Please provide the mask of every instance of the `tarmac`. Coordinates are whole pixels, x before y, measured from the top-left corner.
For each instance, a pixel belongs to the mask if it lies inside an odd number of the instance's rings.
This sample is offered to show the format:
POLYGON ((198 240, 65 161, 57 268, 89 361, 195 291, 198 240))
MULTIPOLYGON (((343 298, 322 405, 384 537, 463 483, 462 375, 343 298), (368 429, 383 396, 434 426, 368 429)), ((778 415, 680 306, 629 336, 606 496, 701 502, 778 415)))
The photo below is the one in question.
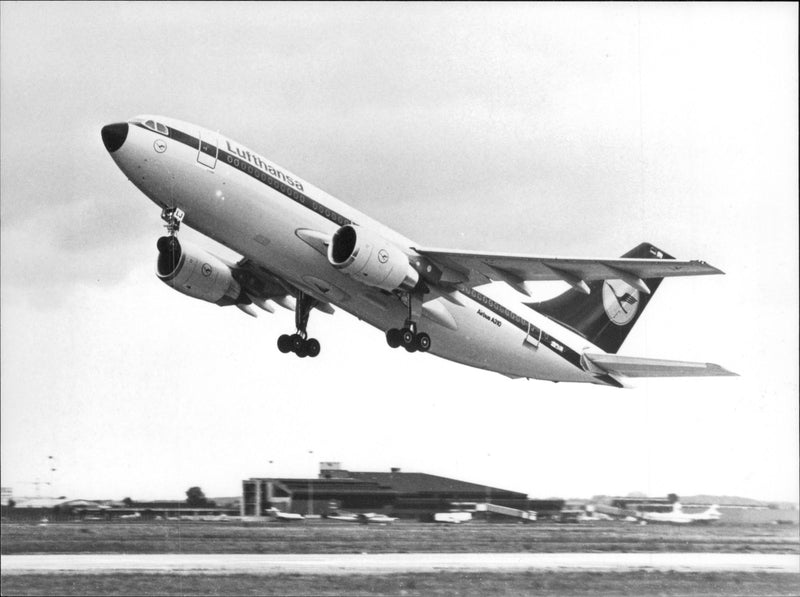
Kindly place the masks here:
POLYGON ((669 553, 405 553, 401 554, 43 554, 2 556, 1 574, 42 574, 65 573, 100 574, 131 572, 154 574, 184 573, 203 574, 251 574, 264 575, 287 574, 363 574, 418 573, 447 571, 496 572, 554 571, 595 571, 608 572, 642 570, 693 572, 767 572, 800 574, 800 555, 786 554, 669 553))

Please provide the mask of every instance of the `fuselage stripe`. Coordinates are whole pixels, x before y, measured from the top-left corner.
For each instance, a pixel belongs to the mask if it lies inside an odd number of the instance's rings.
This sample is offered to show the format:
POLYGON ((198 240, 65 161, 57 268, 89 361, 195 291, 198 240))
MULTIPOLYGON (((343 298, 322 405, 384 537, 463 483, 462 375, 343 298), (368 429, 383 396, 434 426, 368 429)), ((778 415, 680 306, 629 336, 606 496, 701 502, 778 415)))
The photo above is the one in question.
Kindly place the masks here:
POLYGON ((532 337, 538 338, 539 346, 543 345, 573 365, 582 369, 580 362, 580 355, 575 351, 531 323, 473 288, 462 285, 458 286, 458 290, 487 309, 499 316, 532 337))
MULTIPOLYGON (((259 158, 253 156, 266 167, 276 172, 275 176, 244 158, 233 154, 205 141, 201 144, 199 139, 169 126, 169 138, 202 152, 221 161, 277 191, 288 198, 314 212, 337 225, 342 226, 356 223, 313 199, 296 188, 279 179, 279 177, 289 178, 259 158)), ((156 133, 141 123, 131 123, 145 130, 156 133)), ((248 157, 253 155, 248 152, 248 157)), ((290 179, 295 184, 300 184, 290 179)))

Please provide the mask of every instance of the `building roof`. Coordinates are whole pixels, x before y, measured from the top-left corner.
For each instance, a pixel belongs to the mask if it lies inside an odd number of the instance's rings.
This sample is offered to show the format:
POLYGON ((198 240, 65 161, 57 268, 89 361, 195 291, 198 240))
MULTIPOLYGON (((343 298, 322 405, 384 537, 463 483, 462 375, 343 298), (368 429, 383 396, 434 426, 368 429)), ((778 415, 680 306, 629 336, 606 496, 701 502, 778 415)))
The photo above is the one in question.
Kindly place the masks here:
POLYGON ((37 497, 35 498, 19 498, 16 502, 16 507, 21 508, 34 508, 77 507, 102 509, 108 507, 94 501, 79 499, 73 499, 69 500, 62 497, 57 498, 37 497))
POLYGON ((301 497, 307 494, 310 488, 319 495, 349 495, 355 493, 361 494, 384 495, 394 496, 397 492, 392 488, 365 480, 341 478, 331 479, 323 479, 312 478, 308 479, 274 479, 296 496, 301 497))
POLYGON ((370 481, 397 491, 401 494, 435 494, 439 493, 454 494, 473 494, 483 496, 489 495, 493 498, 504 497, 519 499, 527 499, 527 494, 458 480, 425 473, 411 473, 398 471, 388 472, 350 472, 350 477, 364 481, 370 481))

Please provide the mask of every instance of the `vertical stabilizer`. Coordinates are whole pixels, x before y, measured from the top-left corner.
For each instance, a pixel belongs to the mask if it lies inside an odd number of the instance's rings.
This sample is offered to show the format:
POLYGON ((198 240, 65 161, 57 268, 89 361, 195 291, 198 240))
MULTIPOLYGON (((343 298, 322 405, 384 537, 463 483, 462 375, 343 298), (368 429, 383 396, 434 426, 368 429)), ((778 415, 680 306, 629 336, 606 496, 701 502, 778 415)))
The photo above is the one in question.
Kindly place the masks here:
MULTIPOLYGON (((608 353, 616 353, 664 278, 651 278, 644 281, 651 294, 646 294, 621 280, 600 280, 589 283, 590 294, 571 289, 560 295, 547 301, 525 304, 535 310, 572 329, 608 353)), ((621 256, 625 258, 675 259, 647 242, 643 243, 621 256)))

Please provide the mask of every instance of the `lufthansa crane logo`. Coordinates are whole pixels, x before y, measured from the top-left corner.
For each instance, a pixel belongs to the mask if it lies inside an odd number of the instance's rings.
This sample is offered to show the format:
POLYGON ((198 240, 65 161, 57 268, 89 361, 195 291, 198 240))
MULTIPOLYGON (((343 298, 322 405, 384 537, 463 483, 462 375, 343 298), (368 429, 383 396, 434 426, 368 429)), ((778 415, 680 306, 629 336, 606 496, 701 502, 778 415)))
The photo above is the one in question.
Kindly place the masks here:
POLYGON ((388 261, 389 257, 389 256, 388 252, 384 249, 380 249, 378 253, 378 259, 380 263, 384 264, 388 261))
POLYGON ((621 326, 628 324, 634 317, 639 307, 639 291, 620 280, 608 280, 604 283, 602 293, 603 305, 607 315, 612 323, 621 326))
POLYGON ((207 277, 211 275, 212 271, 212 267, 208 263, 204 263, 201 268, 201 271, 203 275, 207 277))
POLYGON ((156 139, 154 142, 154 147, 155 151, 159 153, 163 153, 167 149, 167 145, 165 141, 161 139, 156 139))

